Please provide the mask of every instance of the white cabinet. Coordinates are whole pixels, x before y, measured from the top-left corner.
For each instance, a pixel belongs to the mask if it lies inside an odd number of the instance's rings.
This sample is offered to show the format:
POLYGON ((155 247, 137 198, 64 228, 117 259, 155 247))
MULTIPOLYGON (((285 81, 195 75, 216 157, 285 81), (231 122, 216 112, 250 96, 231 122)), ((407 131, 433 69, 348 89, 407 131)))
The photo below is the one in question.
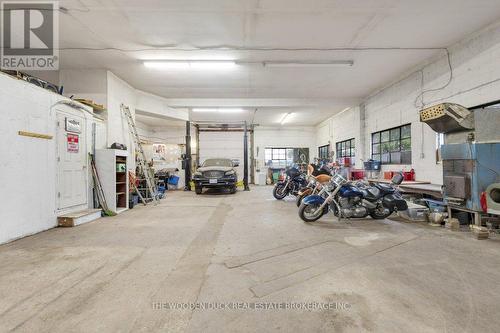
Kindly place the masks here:
POLYGON ((126 150, 108 149, 96 150, 95 162, 98 174, 103 190, 109 210, 118 213, 128 209, 129 195, 128 159, 128 153, 126 150))

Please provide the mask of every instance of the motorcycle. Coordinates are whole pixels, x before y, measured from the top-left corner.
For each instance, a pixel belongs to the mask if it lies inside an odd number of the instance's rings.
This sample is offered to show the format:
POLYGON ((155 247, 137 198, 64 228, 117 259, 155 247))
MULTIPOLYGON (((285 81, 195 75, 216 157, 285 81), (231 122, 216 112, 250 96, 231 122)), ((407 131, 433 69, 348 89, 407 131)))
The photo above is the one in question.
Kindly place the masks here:
POLYGON ((286 169, 285 175, 286 175, 285 179, 277 182, 273 190, 273 195, 277 200, 281 200, 290 194, 296 196, 301 188, 305 187, 307 185, 307 181, 305 175, 296 167, 291 167, 286 169))
POLYGON ((369 215, 374 219, 384 219, 391 215, 393 212, 407 210, 408 208, 407 204, 395 186, 401 184, 403 177, 402 173, 397 173, 393 178, 390 184, 378 184, 374 186, 356 185, 350 183, 343 177, 339 174, 334 175, 329 183, 325 187, 322 195, 311 195, 304 198, 299 209, 299 215, 302 220, 306 222, 312 222, 316 221, 331 210, 339 219, 344 218, 363 218, 369 215))
POLYGON ((331 180, 331 176, 324 174, 320 174, 316 176, 310 175, 308 178, 309 182, 306 187, 302 188, 297 194, 296 203, 297 207, 300 207, 302 201, 305 197, 319 193, 325 184, 326 184, 331 180))

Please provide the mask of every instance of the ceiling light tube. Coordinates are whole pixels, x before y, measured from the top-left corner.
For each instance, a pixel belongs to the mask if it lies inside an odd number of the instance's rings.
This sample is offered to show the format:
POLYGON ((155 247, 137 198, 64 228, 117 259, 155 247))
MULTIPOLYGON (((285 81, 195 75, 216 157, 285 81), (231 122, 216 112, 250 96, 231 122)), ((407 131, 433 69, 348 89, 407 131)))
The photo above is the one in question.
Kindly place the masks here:
POLYGON ((218 109, 216 108, 194 108, 193 107, 192 112, 218 112, 218 109))
POLYGON ((340 60, 336 61, 267 61, 263 62, 264 67, 351 67, 354 65, 354 61, 350 60, 340 60))
POLYGON ((245 111, 244 109, 238 108, 193 108, 192 111, 197 113, 200 112, 227 113, 239 113, 245 111))
POLYGON ((221 113, 239 113, 244 111, 246 111, 240 108, 219 108, 218 112, 221 113))
POLYGON ((282 125, 286 122, 288 117, 293 114, 290 112, 288 113, 286 113, 282 118, 280 122, 281 126, 282 125))
POLYGON ((188 63, 192 69, 209 69, 207 70, 214 69, 231 69, 235 67, 236 63, 233 61, 193 61, 188 63))
POLYGON ((195 69, 206 70, 227 69, 231 69, 236 67, 236 62, 232 61, 220 60, 157 60, 153 61, 143 61, 144 66, 149 68, 156 69, 195 69))

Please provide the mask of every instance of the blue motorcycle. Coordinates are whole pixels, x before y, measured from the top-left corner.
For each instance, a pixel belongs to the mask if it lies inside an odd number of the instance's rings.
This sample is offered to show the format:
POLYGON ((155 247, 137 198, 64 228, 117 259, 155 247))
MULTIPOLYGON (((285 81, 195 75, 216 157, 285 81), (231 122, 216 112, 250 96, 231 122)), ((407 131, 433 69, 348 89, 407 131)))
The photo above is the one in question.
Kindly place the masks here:
POLYGON ((327 184, 322 192, 316 195, 310 195, 303 199, 299 211, 299 215, 302 220, 306 222, 312 222, 316 221, 331 210, 339 219, 344 218, 363 218, 369 216, 375 219, 383 219, 388 217, 394 212, 408 209, 407 203, 402 197, 396 187, 403 181, 403 177, 402 173, 397 173, 393 178, 390 184, 378 184, 374 186, 370 186, 350 183, 343 177, 339 174, 334 175, 329 184, 327 184))

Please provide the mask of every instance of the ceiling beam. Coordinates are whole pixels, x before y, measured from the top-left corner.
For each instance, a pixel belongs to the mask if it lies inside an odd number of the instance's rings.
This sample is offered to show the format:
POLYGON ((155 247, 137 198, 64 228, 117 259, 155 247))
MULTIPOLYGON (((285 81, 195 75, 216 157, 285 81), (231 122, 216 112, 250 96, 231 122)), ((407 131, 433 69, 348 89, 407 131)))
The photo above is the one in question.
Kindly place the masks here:
POLYGON ((315 99, 263 98, 190 98, 170 99, 166 98, 165 101, 169 107, 176 108, 209 107, 239 107, 248 108, 271 107, 326 107, 339 106, 343 107, 357 105, 360 101, 360 99, 350 98, 352 99, 315 99))

